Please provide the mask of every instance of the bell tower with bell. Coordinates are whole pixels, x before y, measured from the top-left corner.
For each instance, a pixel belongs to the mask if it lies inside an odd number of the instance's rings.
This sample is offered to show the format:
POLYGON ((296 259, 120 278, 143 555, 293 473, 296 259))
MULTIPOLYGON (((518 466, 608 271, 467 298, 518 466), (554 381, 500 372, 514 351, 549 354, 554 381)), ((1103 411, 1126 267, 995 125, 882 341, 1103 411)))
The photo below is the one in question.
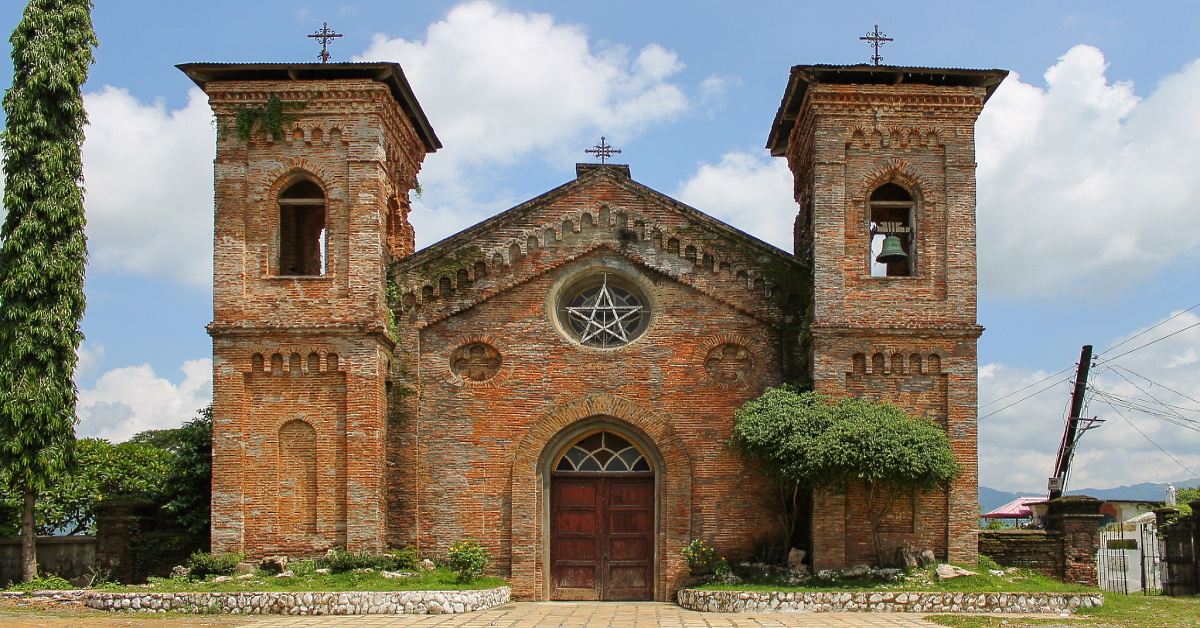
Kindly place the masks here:
MULTIPOLYGON (((867 65, 839 66, 794 66, 766 148, 788 160, 799 210, 794 230, 796 255, 811 264, 813 285, 806 347, 814 389, 835 397, 854 396, 896 403, 912 415, 929 417, 945 428, 963 472, 945 493, 898 496, 893 512, 881 524, 885 546, 933 550, 939 560, 974 562, 977 552, 977 340, 983 330, 976 322, 975 188, 974 123, 983 106, 1007 73, 1002 70, 958 70, 867 65)), ((873 561, 874 553, 864 501, 852 492, 844 497, 815 495, 812 506, 814 567, 820 570, 873 561)))

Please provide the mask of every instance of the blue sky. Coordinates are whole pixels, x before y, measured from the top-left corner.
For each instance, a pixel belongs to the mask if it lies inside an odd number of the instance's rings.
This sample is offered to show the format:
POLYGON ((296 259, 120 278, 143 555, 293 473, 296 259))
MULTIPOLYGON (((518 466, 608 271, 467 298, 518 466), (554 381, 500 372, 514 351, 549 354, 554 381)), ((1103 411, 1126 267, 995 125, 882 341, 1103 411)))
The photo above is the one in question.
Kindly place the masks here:
MULTIPOLYGON (((446 148, 427 158, 413 219, 423 246, 571 179, 584 150, 605 134, 638 180, 786 249, 793 211, 785 165, 762 149, 792 65, 868 62, 871 51, 859 38, 876 25, 894 40, 881 49, 886 65, 1011 69, 977 126, 979 172, 980 343, 981 483, 1004 490, 1043 490, 1060 437, 1068 382, 997 413, 992 412, 1067 376, 1055 377, 1013 396, 1005 396, 1072 365, 1086 342, 1102 354, 1089 413, 1109 420, 1084 438, 1071 485, 1077 488, 1193 478, 1200 470, 1200 402, 1199 309, 1174 315, 1200 302, 1200 227, 1192 205, 1200 195, 1200 126, 1190 114, 1200 96, 1200 51, 1179 28, 1200 16, 1194 2, 759 2, 340 2, 99 0, 93 14, 101 45, 85 92, 92 123, 85 148, 91 260, 80 372, 80 434, 122 440, 138 430, 177 425, 206 403, 211 392, 209 345, 212 127, 204 97, 173 65, 188 62, 310 62, 319 50, 307 36, 326 22, 344 36, 330 46, 334 61, 383 60, 400 62, 446 148), (1129 409, 1132 396, 1172 405, 1153 414, 1129 409), (1110 362, 1119 352, 1152 341, 1156 343, 1110 362), (1153 327, 1114 353, 1105 349, 1153 327)), ((23 1, 0 5, 0 31, 10 32, 19 19, 23 1)), ((0 63, 0 86, 11 83, 11 66, 0 63)))

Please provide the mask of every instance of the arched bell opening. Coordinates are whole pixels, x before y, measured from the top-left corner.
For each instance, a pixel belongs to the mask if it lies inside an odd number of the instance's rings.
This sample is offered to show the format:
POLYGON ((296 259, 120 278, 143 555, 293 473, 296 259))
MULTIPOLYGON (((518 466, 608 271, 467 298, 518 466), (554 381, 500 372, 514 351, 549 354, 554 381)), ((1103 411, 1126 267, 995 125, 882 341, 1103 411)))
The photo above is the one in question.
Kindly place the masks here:
POLYGON ((547 598, 553 600, 654 600, 660 558, 655 541, 658 529, 661 457, 646 436, 611 417, 600 416, 586 419, 560 432, 546 447, 543 458, 546 542, 547 598))
POLYGON ((916 249, 915 203, 909 191, 895 183, 887 183, 873 190, 868 203, 870 244, 870 274, 874 277, 914 276, 916 249))

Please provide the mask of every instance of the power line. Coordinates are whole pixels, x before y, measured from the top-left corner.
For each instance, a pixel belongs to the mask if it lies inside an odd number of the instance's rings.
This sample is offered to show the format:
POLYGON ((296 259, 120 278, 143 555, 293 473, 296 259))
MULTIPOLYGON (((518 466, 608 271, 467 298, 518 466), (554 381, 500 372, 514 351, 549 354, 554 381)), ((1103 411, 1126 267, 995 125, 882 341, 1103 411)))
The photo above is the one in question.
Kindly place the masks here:
MULTIPOLYGON (((1119 369, 1137 377, 1149 383, 1153 386, 1156 385, 1172 393, 1196 403, 1200 404, 1200 401, 1184 393, 1175 390, 1165 385, 1156 382, 1125 367, 1117 365, 1106 365, 1112 369, 1119 369)), ((1200 410, 1191 410, 1194 411, 1200 411, 1200 410)))
MULTIPOLYGON (((1070 376, 1062 379, 1058 380, 1043 388, 1020 399, 991 412, 977 419, 981 421, 985 419, 1022 402, 1065 382, 1070 381, 1070 376)), ((1040 381, 1046 381, 1045 379, 1040 381)))
MULTIPOLYGON (((1156 403, 1162 406, 1166 407, 1166 404, 1144 389, 1139 386, 1123 374, 1114 369, 1114 371, 1117 375, 1149 397, 1156 403)), ((1169 410, 1181 419, 1187 421, 1191 421, 1188 419, 1174 410, 1169 410)))
POLYGON ((1138 403, 1133 403, 1118 395, 1093 389, 1094 394, 1111 407, 1115 405, 1120 406, 1126 409, 1142 413, 1152 417, 1161 419, 1174 425, 1195 431, 1200 431, 1200 422, 1185 418, 1182 422, 1172 413, 1159 411, 1138 403))
POLYGON ((1149 342, 1111 358, 1102 358, 1105 363, 1110 363, 1124 356, 1161 341, 1200 325, 1200 321, 1192 324, 1149 342))
POLYGON ((1180 311, 1166 319, 1106 349, 1102 354, 1114 350, 1122 345, 1127 343, 1180 316, 1200 306, 1200 302, 1188 308, 1180 311))
POLYGON ((1182 463, 1151 439, 1135 425, 1122 413, 1115 407, 1104 400, 1106 404, 1141 435, 1161 452, 1173 461, 1179 466, 1194 477, 1200 480, 1200 476, 1182 463))
POLYGON ((1052 378, 1062 374, 1074 367, 1066 367, 1066 368, 1047 376, 1040 380, 1027 385, 1021 388, 1005 394, 983 405, 979 406, 980 410, 1010 397, 1030 388, 1040 384, 1052 378))

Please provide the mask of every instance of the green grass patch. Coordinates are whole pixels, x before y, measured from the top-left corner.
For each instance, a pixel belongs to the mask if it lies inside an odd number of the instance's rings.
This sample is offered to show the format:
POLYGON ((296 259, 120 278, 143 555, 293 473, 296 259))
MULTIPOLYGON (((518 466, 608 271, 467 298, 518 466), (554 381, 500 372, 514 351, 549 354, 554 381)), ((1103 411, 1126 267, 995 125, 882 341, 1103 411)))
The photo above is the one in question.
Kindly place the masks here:
POLYGON ((1104 607, 1088 609, 1081 613, 1073 614, 1068 621, 1058 617, 1042 618, 994 617, 958 615, 937 615, 924 617, 929 621, 939 625, 957 628, 1030 628, 1040 626, 1061 626, 1069 622, 1069 627, 1126 628, 1192 628, 1200 626, 1200 597, 1177 597, 1130 595, 1106 593, 1104 607))
POLYGON ((803 592, 808 591, 883 591, 906 592, 999 592, 1022 593, 1096 593, 1097 589, 1066 583, 1026 570, 1005 570, 1004 575, 991 575, 986 567, 975 565, 958 565, 980 575, 964 576, 939 582, 934 576, 934 567, 910 570, 898 577, 895 582, 884 582, 872 577, 852 578, 835 577, 831 578, 811 577, 799 583, 791 582, 784 578, 766 578, 734 584, 715 583, 694 587, 703 590, 803 592))
POLYGON ((201 581, 192 581, 185 578, 172 578, 168 579, 152 578, 149 584, 107 587, 96 590, 107 592, 132 593, 157 592, 167 593, 204 592, 256 592, 319 591, 323 592, 342 591, 404 591, 481 589, 507 586, 507 582, 500 578, 483 577, 464 583, 459 581, 457 576, 446 568, 430 572, 416 572, 416 576, 403 578, 385 578, 377 572, 326 574, 297 571, 295 577, 276 577, 271 574, 256 572, 252 579, 236 579, 215 583, 211 577, 201 581))

